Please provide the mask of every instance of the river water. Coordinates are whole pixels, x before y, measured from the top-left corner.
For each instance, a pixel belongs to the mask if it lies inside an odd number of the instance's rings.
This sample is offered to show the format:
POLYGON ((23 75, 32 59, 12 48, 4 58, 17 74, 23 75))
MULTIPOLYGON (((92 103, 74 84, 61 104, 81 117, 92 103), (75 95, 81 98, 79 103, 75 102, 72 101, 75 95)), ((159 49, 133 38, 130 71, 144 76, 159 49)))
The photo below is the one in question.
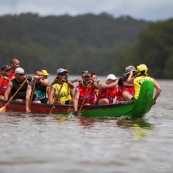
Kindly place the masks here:
POLYGON ((27 114, 11 113, 13 112, 0 113, 0 173, 58 173, 93 173, 97 172, 102 173, 129 173, 158 173, 173 172, 173 153, 172 149, 173 139, 173 106, 172 102, 173 94, 173 81, 163 80, 158 80, 158 81, 162 88, 162 92, 157 102, 143 120, 135 120, 135 121, 120 119, 103 119, 105 120, 83 118, 79 119, 70 117, 66 118, 62 116, 55 117, 38 115, 32 116, 27 114))

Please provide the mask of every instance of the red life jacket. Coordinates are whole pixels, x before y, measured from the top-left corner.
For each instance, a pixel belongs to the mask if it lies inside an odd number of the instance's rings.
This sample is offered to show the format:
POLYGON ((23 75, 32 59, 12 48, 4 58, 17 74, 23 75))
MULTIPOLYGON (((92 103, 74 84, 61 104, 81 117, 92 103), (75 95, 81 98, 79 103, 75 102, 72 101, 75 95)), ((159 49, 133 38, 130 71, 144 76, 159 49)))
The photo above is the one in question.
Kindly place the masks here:
POLYGON ((79 97, 79 104, 83 104, 82 103, 85 98, 85 100, 84 104, 94 104, 96 100, 95 99, 95 89, 92 85, 84 86, 83 86, 81 82, 76 88, 80 89, 79 90, 79 94, 80 92, 79 97))
POLYGON ((9 82, 9 81, 5 79, 2 77, 0 77, 0 95, 3 95, 4 97, 4 94, 7 88, 7 86, 9 82))
POLYGON ((118 88, 117 97, 117 101, 124 101, 123 96, 122 95, 124 91, 126 91, 132 95, 134 95, 135 92, 134 87, 128 87, 122 86, 118 84, 118 88))
POLYGON ((113 101, 115 97, 117 94, 117 87, 112 88, 103 90, 99 90, 99 92, 97 100, 98 101, 101 99, 107 98, 108 99, 110 104, 114 102, 113 101))

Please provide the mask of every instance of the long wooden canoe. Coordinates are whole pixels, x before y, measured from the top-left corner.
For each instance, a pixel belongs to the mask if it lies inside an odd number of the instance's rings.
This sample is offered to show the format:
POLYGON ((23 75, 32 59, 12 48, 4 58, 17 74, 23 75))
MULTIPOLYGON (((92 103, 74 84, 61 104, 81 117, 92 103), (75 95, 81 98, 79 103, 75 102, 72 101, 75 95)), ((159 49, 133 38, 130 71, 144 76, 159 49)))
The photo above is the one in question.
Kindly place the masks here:
MULTIPOLYGON (((141 118, 149 111, 153 104, 154 85, 153 82, 149 81, 144 81, 141 86, 141 90, 139 96, 139 98, 133 101, 125 101, 117 102, 113 104, 109 105, 84 105, 82 110, 81 112, 81 116, 88 117, 104 118, 111 117, 115 117, 126 116, 132 118, 141 118)), ((31 108, 32 113, 43 114, 49 114, 51 108, 49 104, 33 104, 32 103, 31 108)), ((67 105, 58 105, 58 103, 52 111, 52 114, 71 114, 73 111, 73 106, 67 105)), ((25 103, 21 103, 12 101, 7 106, 6 111, 19 112, 25 112, 25 103)), ((0 108, 4 106, 4 101, 0 99, 0 108)))

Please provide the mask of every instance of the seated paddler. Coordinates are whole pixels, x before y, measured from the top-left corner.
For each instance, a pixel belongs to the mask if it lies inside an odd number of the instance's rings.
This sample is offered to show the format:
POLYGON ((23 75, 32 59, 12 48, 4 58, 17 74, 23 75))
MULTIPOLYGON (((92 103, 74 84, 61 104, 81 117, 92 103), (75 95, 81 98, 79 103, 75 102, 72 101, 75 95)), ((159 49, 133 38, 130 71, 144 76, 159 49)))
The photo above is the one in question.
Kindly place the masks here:
MULTIPOLYGON (((130 79, 129 77, 127 81, 129 83, 133 83, 134 85, 134 89, 135 91, 134 96, 129 93, 125 91, 124 93, 123 91, 123 96, 125 99, 126 100, 133 100, 138 98, 139 96, 140 91, 141 87, 141 85, 144 81, 148 80, 153 82, 154 84, 154 86, 156 90, 154 96, 154 104, 155 104, 157 99, 159 96, 161 92, 161 88, 157 81, 153 78, 149 76, 148 75, 148 69, 146 65, 145 64, 141 64, 137 66, 137 71, 138 71, 137 75, 135 75, 134 79, 133 77, 130 79)), ((133 71, 131 71, 129 76, 133 76, 133 71)))
POLYGON ((86 105, 90 105, 95 104, 96 100, 95 93, 95 89, 97 89, 99 88, 98 83, 94 81, 91 77, 91 72, 88 70, 86 70, 82 72, 82 82, 81 82, 75 87, 75 91, 73 103, 74 112, 75 116, 78 116, 78 104, 81 108, 81 106, 86 105))
POLYGON ((66 105, 72 104, 71 88, 72 90, 74 87, 74 85, 72 83, 67 80, 67 71, 68 73, 67 69, 61 68, 60 67, 57 71, 57 75, 56 80, 51 86, 49 86, 50 91, 49 92, 49 104, 68 104, 66 105))

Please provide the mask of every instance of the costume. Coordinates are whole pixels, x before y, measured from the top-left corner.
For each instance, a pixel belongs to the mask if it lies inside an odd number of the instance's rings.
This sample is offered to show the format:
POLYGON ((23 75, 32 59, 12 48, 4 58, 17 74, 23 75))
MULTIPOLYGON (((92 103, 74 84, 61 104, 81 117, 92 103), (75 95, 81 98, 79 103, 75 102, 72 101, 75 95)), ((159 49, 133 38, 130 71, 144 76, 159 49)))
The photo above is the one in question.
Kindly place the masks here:
POLYGON ((117 87, 113 87, 113 88, 103 90, 99 90, 99 92, 97 100, 98 102, 100 99, 104 99, 105 98, 109 100, 109 104, 112 104, 114 99, 117 94, 117 87))
POLYGON ((70 94, 70 88, 68 84, 66 83, 61 84, 57 83, 56 82, 53 86, 54 90, 55 88, 55 98, 57 102, 65 102, 72 99, 71 95, 70 94), (58 97, 57 99, 56 97, 57 95, 58 97))
POLYGON ((79 90, 79 94, 80 92, 79 97, 79 104, 83 104, 82 103, 85 98, 85 102, 83 103, 88 104, 94 104, 96 100, 95 99, 95 89, 91 84, 87 86, 84 86, 81 82, 76 88, 80 89, 79 90))

